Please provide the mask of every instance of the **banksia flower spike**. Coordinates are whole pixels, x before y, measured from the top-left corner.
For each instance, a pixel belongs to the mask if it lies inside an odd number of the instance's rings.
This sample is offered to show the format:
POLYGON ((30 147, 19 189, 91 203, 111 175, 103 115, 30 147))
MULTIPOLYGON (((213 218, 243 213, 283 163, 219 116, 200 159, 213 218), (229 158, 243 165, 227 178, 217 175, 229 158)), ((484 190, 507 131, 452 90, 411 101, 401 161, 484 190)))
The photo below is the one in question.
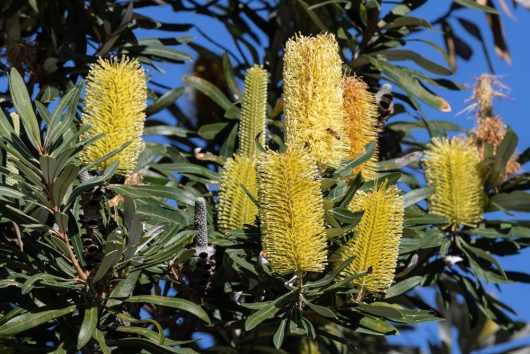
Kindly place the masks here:
POLYGON ((306 336, 305 336, 301 338, 300 343, 300 349, 299 354, 321 354, 317 343, 313 340, 306 336))
POLYGON ((435 193, 430 198, 430 209, 433 214, 441 215, 449 218, 449 225, 454 229, 462 225, 473 227, 481 220, 483 211, 482 184, 479 168, 480 159, 476 146, 468 141, 455 138, 451 140, 444 138, 434 138, 427 152, 425 163, 425 176, 429 186, 435 188, 435 193))
POLYGON ((267 85, 268 75, 267 71, 256 65, 248 70, 245 80, 244 91, 242 99, 241 118, 239 132, 240 153, 245 156, 252 157, 256 155, 256 147, 255 138, 259 135, 258 141, 263 147, 265 143, 266 113, 267 93, 267 85))
POLYGON ((319 166, 337 166, 347 155, 347 146, 344 131, 344 117, 341 62, 338 45, 333 35, 328 33, 312 37, 297 36, 288 40, 285 48, 283 76, 286 142, 289 147, 307 147, 319 166))
MULTIPOLYGON (((344 80, 344 97, 345 119, 345 127, 346 135, 349 146, 349 158, 355 158, 364 153, 365 145, 371 142, 377 142, 378 138, 378 110, 375 96, 367 90, 368 87, 366 83, 357 77, 346 77, 344 80)), ((375 179, 378 157, 377 149, 371 159, 354 169, 353 174, 361 172, 366 179, 375 179)))
POLYGON ((396 186, 384 183, 377 185, 369 191, 358 191, 350 203, 348 207, 352 212, 363 211, 364 213, 360 221, 354 228, 355 236, 339 249, 334 257, 335 266, 339 265, 351 256, 355 256, 352 262, 344 270, 341 275, 345 277, 372 269, 370 274, 353 280, 353 284, 358 285, 361 289, 360 295, 365 292, 384 293, 389 288, 393 281, 397 260, 399 243, 402 233, 404 209, 403 199, 396 186))
POLYGON ((258 164, 260 212, 262 231, 262 243, 264 252, 272 270, 282 275, 292 273, 300 274, 307 271, 319 272, 324 269, 327 258, 327 248, 324 224, 323 200, 320 188, 320 182, 314 178, 318 173, 316 165, 307 151, 299 148, 293 148, 282 154, 271 152, 263 154, 258 164))
MULTIPOLYGON (((10 115, 13 124, 13 128, 14 132, 17 136, 20 136, 20 118, 18 114, 14 112, 13 111, 10 115)), ((16 166, 12 161, 12 156, 9 154, 7 154, 6 168, 12 175, 16 175, 20 174, 16 166)), ((15 179, 11 177, 7 177, 6 180, 6 184, 12 186, 16 184, 16 180, 15 179)))
POLYGON ((224 172, 221 180, 219 192, 218 219, 220 230, 224 232, 236 229, 242 229, 244 224, 253 224, 258 213, 257 207, 240 185, 244 185, 253 196, 257 196, 257 183, 256 164, 252 158, 236 155, 233 159, 229 159, 224 166, 224 172))
POLYGON ((131 142, 125 149, 95 167, 99 169, 104 169, 119 159, 118 174, 129 175, 134 169, 143 144, 141 138, 144 126, 147 91, 145 73, 138 60, 122 57, 121 59, 113 58, 107 60, 99 58, 97 62, 91 66, 87 79, 86 93, 82 118, 84 122, 92 126, 81 138, 86 139, 101 133, 105 135, 85 148, 80 154, 80 162, 85 163, 90 163, 121 147, 125 143, 131 142))

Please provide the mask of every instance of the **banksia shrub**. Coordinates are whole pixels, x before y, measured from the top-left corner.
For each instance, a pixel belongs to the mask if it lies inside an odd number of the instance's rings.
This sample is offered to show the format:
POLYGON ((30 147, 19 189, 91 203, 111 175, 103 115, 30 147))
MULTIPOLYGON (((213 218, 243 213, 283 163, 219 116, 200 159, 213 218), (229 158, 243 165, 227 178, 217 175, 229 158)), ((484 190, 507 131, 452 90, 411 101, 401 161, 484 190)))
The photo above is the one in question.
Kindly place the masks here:
POLYGON ((261 221, 263 250, 272 270, 282 275, 292 273, 299 274, 306 271, 319 272, 325 268, 327 256, 324 222, 323 200, 320 188, 320 182, 314 178, 318 173, 317 168, 311 157, 305 149, 293 148, 282 154, 271 152, 263 155, 258 165, 260 212, 261 221))
POLYGON ((328 166, 337 166, 347 153, 344 130, 344 118, 341 62, 338 45, 332 34, 322 34, 314 37, 297 36, 288 40, 285 48, 283 76, 286 141, 288 145, 295 147, 308 147, 315 160, 319 165, 328 166))
MULTIPOLYGON (((345 125, 346 135, 349 146, 348 154, 350 158, 356 158, 365 152, 365 145, 371 142, 377 142, 378 138, 378 116, 377 105, 375 97, 372 93, 368 91, 368 87, 366 83, 357 77, 346 77, 344 80, 344 93, 345 125)), ((354 169, 353 174, 361 172, 366 179, 374 179, 375 177, 378 158, 377 149, 371 159, 354 169)))
POLYGON ((268 75, 267 71, 256 65, 248 70, 245 80, 244 91, 242 99, 241 117, 240 124, 239 133, 240 153, 245 156, 251 157, 256 155, 256 145, 255 140, 258 135, 258 141, 263 147, 265 144, 266 111, 267 95, 267 85, 268 75))
POLYGON ((475 145, 467 141, 456 138, 450 140, 446 138, 434 138, 427 152, 427 156, 425 160, 425 175, 428 185, 435 189, 435 193, 429 199, 431 212, 448 218, 449 224, 453 229, 463 225, 474 227, 482 218, 483 211, 482 184, 479 167, 480 158, 475 145))
POLYGON ((84 123, 90 125, 90 129, 80 138, 87 139, 102 133, 105 135, 94 142, 81 152, 79 157, 81 162, 87 164, 92 163, 126 144, 131 143, 124 149, 95 167, 97 169, 103 169, 109 166, 117 160, 120 160, 117 172, 123 175, 129 175, 135 167, 142 145, 141 137, 144 125, 147 91, 145 73, 138 60, 122 57, 121 59, 113 58, 108 60, 100 58, 91 67, 87 77, 86 93, 82 118, 84 123))
POLYGON ((231 230, 243 228, 243 224, 253 224, 258 213, 257 207, 240 185, 244 185, 252 195, 257 196, 257 185, 256 164, 253 159, 240 155, 236 155, 233 159, 229 159, 224 166, 224 172, 220 183, 218 213, 218 220, 219 228, 225 232, 231 230))
POLYGON ((366 192, 362 191, 357 192, 348 207, 352 212, 362 211, 364 212, 360 221, 354 228, 355 236, 337 251, 334 264, 337 266, 350 257, 355 256, 353 260, 344 270, 341 275, 345 277, 371 269, 371 274, 352 280, 353 283, 361 288, 361 294, 366 291, 377 293, 384 293, 389 288, 393 281, 397 260, 399 243, 402 233, 404 213, 403 199, 397 187, 383 183, 366 192))

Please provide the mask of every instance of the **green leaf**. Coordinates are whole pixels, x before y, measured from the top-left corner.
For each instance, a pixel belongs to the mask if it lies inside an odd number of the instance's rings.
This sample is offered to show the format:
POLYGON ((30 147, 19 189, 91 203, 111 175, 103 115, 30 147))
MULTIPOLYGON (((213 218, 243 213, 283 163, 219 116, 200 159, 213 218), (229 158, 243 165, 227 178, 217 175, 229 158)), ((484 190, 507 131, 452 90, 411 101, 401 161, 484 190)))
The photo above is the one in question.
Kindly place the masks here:
POLYGON ((208 324, 211 323, 207 313, 199 306, 194 303, 190 301, 178 298, 173 298, 161 296, 153 295, 141 295, 137 296, 132 296, 125 300, 126 302, 137 303, 148 303, 165 307, 169 307, 174 308, 191 313, 208 324))
POLYGON ((423 188, 415 189, 407 193, 403 196, 404 208, 406 208, 419 202, 429 197, 434 194, 435 191, 434 188, 428 187, 423 188))
POLYGON ((131 295, 139 278, 141 271, 137 270, 129 273, 125 279, 121 279, 116 286, 112 291, 106 304, 107 307, 111 307, 115 305, 121 304, 122 301, 118 299, 125 299, 131 295))
POLYGON ((98 311, 97 306, 93 306, 84 310, 84 314, 83 321, 80 328, 78 336, 77 349, 80 350, 84 347, 93 336, 97 327, 98 317, 98 311))
POLYGON ((332 283, 335 278, 347 267, 349 266, 355 257, 351 256, 342 262, 338 267, 321 279, 313 282, 307 282, 304 286, 305 289, 317 288, 321 288, 326 286, 332 283))
POLYGON ((184 88, 176 88, 168 91, 158 98, 157 98, 155 102, 149 106, 147 108, 145 112, 149 116, 162 110, 168 107, 174 103, 184 92, 184 88))
POLYGON ((204 94, 211 99, 226 111, 227 111, 235 107, 233 103, 227 98, 221 90, 211 83, 199 77, 190 75, 183 78, 190 86, 204 94))
POLYGON ((498 210, 506 210, 526 212, 530 212, 530 193, 523 191, 514 191, 510 193, 503 193, 497 194, 490 198, 490 205, 487 211, 498 210))
POLYGON ((335 219, 343 223, 347 224, 356 225, 360 220, 363 214, 363 211, 357 212, 353 212, 345 208, 338 207, 332 209, 328 211, 335 219))
POLYGON ((8 321, 1 326, 0 327, 0 335, 8 336, 9 335, 14 335, 41 325, 60 317, 73 312, 76 308, 76 305, 72 305, 61 309, 40 311, 38 312, 27 312, 8 321))
POLYGON ((106 343, 105 336, 101 331, 96 328, 93 334, 93 338, 97 341, 103 354, 111 354, 111 350, 110 349, 106 343))
POLYGON ((408 278, 392 286, 387 290, 385 298, 387 299, 390 298, 400 295, 407 292, 408 291, 419 285, 423 282, 423 277, 421 276, 414 276, 410 278, 408 278))
POLYGON ((220 122, 218 123, 213 123, 204 125, 200 127, 197 133, 201 138, 208 140, 210 140, 214 138, 226 127, 227 127, 229 123, 225 122, 220 122))
POLYGON ((137 46, 128 45, 124 46, 124 52, 128 53, 132 56, 147 56, 156 57, 160 59, 164 59, 168 61, 178 63, 192 60, 192 57, 188 54, 174 49, 166 46, 137 46))
POLYGON ((20 199, 25 197, 25 194, 8 186, 4 185, 0 185, 0 200, 8 200, 4 198, 11 198, 20 199))
POLYGON ((0 137, 4 137, 10 139, 11 135, 15 133, 11 124, 5 115, 2 109, 0 107, 0 137))
POLYGON ((168 136, 174 136, 182 138, 187 138, 190 131, 184 128, 174 126, 162 125, 146 127, 143 134, 145 136, 153 135, 168 136))
POLYGON ((37 118, 35 114, 31 103, 31 99, 29 95, 24 81, 16 69, 12 67, 9 77, 9 85, 14 106, 19 114, 29 140, 33 146, 39 151, 41 148, 41 138, 37 118))
POLYGON ((241 96, 241 93, 237 84, 235 80, 235 76, 233 71, 233 67, 228 55, 226 51, 225 51, 222 58, 224 75, 227 83, 227 85, 232 94, 238 98, 242 97, 241 96))
MULTIPOLYGON (((403 90, 405 90, 410 97, 415 96, 431 106, 443 112, 450 112, 451 108, 448 102, 442 98, 428 91, 420 84, 418 79, 414 77, 407 71, 397 66, 371 56, 366 56, 370 63, 393 79, 403 90)), ((418 105, 414 106, 419 109, 418 105)))
POLYGON ((283 343, 284 338, 287 324, 288 320, 289 319, 285 318, 281 320, 280 324, 276 330, 273 337, 273 342, 274 346, 278 349, 280 349, 283 343))
POLYGON ((114 229, 110 234, 105 242, 104 253, 103 257, 92 280, 94 283, 100 280, 110 271, 112 271, 113 267, 120 261, 124 248, 123 230, 119 229, 114 229))
POLYGON ((418 53, 408 50, 386 50, 384 51, 370 53, 373 55, 378 55, 382 56, 388 60, 393 61, 410 60, 414 62, 418 65, 427 70, 435 74, 442 75, 451 75, 453 74, 452 70, 438 64, 427 59, 422 55, 418 53))
POLYGON ((109 345, 112 346, 132 348, 133 352, 145 352, 138 349, 142 349, 151 354, 167 354, 171 353, 184 354, 199 354, 192 349, 188 348, 176 348, 168 346, 165 346, 155 343, 148 339, 140 338, 130 338, 130 337, 108 342, 109 345))
POLYGON ((245 330, 248 331, 252 330, 262 322, 273 317, 280 309, 280 307, 285 301, 293 292, 290 292, 283 295, 272 301, 267 305, 263 307, 259 310, 247 317, 245 324, 245 330))
POLYGON ((417 217, 405 218, 404 225, 404 227, 409 227, 422 225, 426 225, 447 224, 449 220, 445 217, 440 215, 432 214, 425 214, 425 215, 417 217))
POLYGON ((53 184, 53 197, 55 205, 62 205, 64 200, 68 197, 68 192, 72 190, 73 183, 77 178, 79 174, 79 167, 73 164, 68 164, 64 169, 59 175, 53 184))
POLYGON ((376 142, 371 142, 365 146, 365 152, 361 155, 354 159, 350 160, 336 171, 334 174, 343 177, 347 177, 352 175, 353 169, 365 162, 369 160, 375 152, 376 146, 376 142))
MULTIPOLYGON (((360 320, 359 324, 363 327, 370 330, 364 333, 375 334, 382 334, 389 335, 391 334, 396 335, 400 332, 392 325, 382 320, 374 318, 370 316, 365 316, 360 320)), ((358 331, 363 332, 362 328, 359 328, 358 331)))
POLYGON ((308 301, 305 297, 301 296, 302 301, 308 305, 310 309, 311 309, 321 316, 327 318, 337 319, 337 315, 330 309, 327 307, 322 306, 314 304, 308 301))
POLYGON ((69 90, 59 102, 54 112, 46 134, 45 142, 45 146, 52 146, 58 138, 61 138, 65 130, 69 128, 75 116, 75 111, 81 92, 83 85, 79 84, 73 89, 69 90), (66 119, 61 119, 63 112, 68 106, 68 110, 66 113, 66 119))
POLYGON ((493 14, 498 14, 497 10, 489 6, 482 5, 478 3, 474 0, 453 0, 453 2, 468 8, 474 9, 493 14))

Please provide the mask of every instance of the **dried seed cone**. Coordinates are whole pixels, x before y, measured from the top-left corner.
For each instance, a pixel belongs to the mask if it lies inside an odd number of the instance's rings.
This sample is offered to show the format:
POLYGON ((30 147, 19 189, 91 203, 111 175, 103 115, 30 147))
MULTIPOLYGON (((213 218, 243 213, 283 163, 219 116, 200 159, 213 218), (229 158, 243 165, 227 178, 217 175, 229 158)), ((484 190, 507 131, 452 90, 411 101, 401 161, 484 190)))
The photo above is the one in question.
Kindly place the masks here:
MULTIPOLYGON (((478 149, 480 158, 484 160, 484 150, 486 144, 491 144, 493 148, 494 152, 496 152, 506 134, 506 128, 502 118, 497 116, 498 117, 488 117, 478 120, 477 125, 476 125, 473 138, 478 149)), ((514 152, 510 157, 506 164, 505 173, 506 176, 510 176, 518 172, 521 167, 518 161, 518 155, 514 152)))
POLYGON ((267 92, 267 85, 268 75, 267 71, 256 65, 248 70, 245 80, 244 91, 242 99, 241 117, 239 133, 240 150, 240 154, 248 157, 252 157, 256 155, 256 144, 255 140, 258 136, 258 143, 263 146, 265 145, 266 114, 267 92))
MULTIPOLYGON (((378 141, 378 110, 375 96, 369 91, 366 83, 357 77, 346 77, 344 80, 344 92, 345 128, 347 139, 349 146, 349 158, 356 158, 364 153, 366 144, 378 141)), ((361 173, 367 179, 374 179, 376 174, 378 158, 377 149, 371 159, 354 169, 353 174, 361 173)))
POLYGON ((338 44, 332 34, 327 33, 312 37, 296 36, 287 41, 284 58, 283 80, 286 141, 289 146, 296 147, 308 147, 316 162, 321 166, 337 166, 347 155, 347 148, 344 129, 344 118, 341 61, 338 44))
POLYGON ((97 62, 91 66, 87 79, 86 93, 82 120, 92 127, 83 135, 81 139, 87 139, 103 132, 104 136, 88 146, 80 153, 80 162, 85 163, 92 163, 130 141, 130 145, 120 152, 96 167, 98 169, 104 169, 119 159, 118 174, 129 175, 135 167, 142 145, 142 136, 144 127, 147 92, 145 73, 138 60, 122 57, 121 59, 113 58, 107 60, 99 58, 97 62))
POLYGON ((306 271, 319 272, 324 269, 327 258, 327 248, 324 224, 323 200, 320 188, 320 182, 314 177, 318 175, 317 167, 306 150, 293 148, 282 154, 271 152, 263 154, 258 165, 260 213, 262 228, 262 239, 263 249, 272 270, 280 274, 299 273, 306 271))
POLYGON ((483 210, 482 183, 479 168, 480 158, 476 146, 468 141, 455 138, 451 140, 444 138, 434 138, 427 152, 427 156, 425 160, 425 175, 429 186, 435 188, 435 194, 429 198, 431 212, 448 218, 451 227, 456 228, 462 225, 473 227, 482 219, 483 210))
MULTIPOLYGON (((484 160, 484 151, 486 143, 491 145, 495 154, 506 134, 506 127, 501 117, 494 115, 493 99, 497 97, 503 98, 508 96, 503 92, 510 89, 502 83, 498 77, 490 74, 481 74, 475 85, 471 99, 474 102, 465 110, 476 110, 476 115, 477 123, 472 135, 479 152, 480 158, 484 160)), ((518 172, 521 166, 518 161, 518 156, 515 152, 508 161, 505 170, 505 177, 508 177, 518 172)))
POLYGON ((371 274, 352 280, 353 284, 358 285, 362 290, 377 293, 384 293, 392 285, 397 261, 399 243, 402 233, 404 212, 403 199, 398 190, 395 186, 382 183, 367 192, 363 191, 357 192, 348 207, 352 212, 365 211, 359 223, 354 228, 355 236, 339 249, 335 258, 335 266, 339 266, 344 261, 350 257, 355 256, 352 263, 340 274, 345 277, 372 269, 371 274))
POLYGON ((220 183, 218 213, 218 223, 220 230, 224 232, 236 229, 242 229, 244 224, 253 224, 258 213, 257 207, 240 185, 244 185, 253 196, 257 196, 257 181, 256 164, 253 159, 235 154, 234 159, 229 159, 224 166, 225 169, 220 183))

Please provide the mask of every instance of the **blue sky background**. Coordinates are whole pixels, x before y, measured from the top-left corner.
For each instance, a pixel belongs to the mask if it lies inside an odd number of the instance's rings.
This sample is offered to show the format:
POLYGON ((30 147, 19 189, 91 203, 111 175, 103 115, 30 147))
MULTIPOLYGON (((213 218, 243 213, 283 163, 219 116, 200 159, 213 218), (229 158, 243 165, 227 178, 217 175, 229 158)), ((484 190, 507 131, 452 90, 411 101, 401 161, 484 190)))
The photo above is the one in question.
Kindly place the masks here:
MULTIPOLYGON (((499 100, 495 103, 496 113, 502 116, 507 124, 511 126, 519 136, 518 150, 521 152, 530 145, 529 119, 526 104, 530 104, 529 86, 530 82, 530 42, 527 37, 530 36, 530 11, 520 7, 514 13, 516 20, 502 14, 505 32, 512 58, 512 64, 508 65, 493 53, 493 41, 484 14, 476 10, 466 9, 459 10, 458 15, 473 21, 479 25, 488 44, 496 74, 500 75, 503 81, 511 90, 509 99, 499 100)), ((235 48, 228 33, 222 24, 202 16, 191 14, 174 14, 168 6, 142 9, 143 13, 164 22, 181 23, 193 23, 208 35, 231 49, 235 48)), ((474 54, 469 62, 458 60, 457 74, 453 75, 452 79, 471 88, 476 78, 483 72, 488 72, 488 67, 480 43, 470 36, 454 20, 454 32, 472 46, 474 54)), ((475 124, 470 113, 459 114, 469 103, 464 102, 471 94, 470 90, 459 91, 437 90, 452 106, 452 113, 442 113, 423 105, 428 119, 444 119, 453 121, 469 129, 475 124)), ((530 292, 530 284, 501 285, 500 291, 491 286, 491 292, 518 311, 518 319, 530 322, 530 304, 527 300, 527 296, 530 292)), ((183 86, 181 76, 190 72, 192 68, 192 62, 184 65, 171 65, 163 66, 166 72, 162 74, 150 70, 154 80, 159 80, 172 87, 183 86)), ((421 325, 417 333, 404 333, 399 337, 395 337, 392 341, 399 342, 415 343, 426 349, 428 341, 438 337, 436 324, 421 325)), ((435 0, 415 11, 410 15, 433 20, 448 9, 450 1, 444 0, 435 0)), ((519 255, 499 259, 505 269, 528 272, 530 268, 530 251, 526 250, 519 255)), ((441 34, 438 29, 419 34, 417 38, 429 39, 444 47, 441 34)), ((195 42, 212 49, 211 45, 195 28, 186 34, 193 36, 195 42)), ((428 58, 436 58, 438 62, 442 62, 441 56, 433 50, 424 47, 420 53, 428 58)), ((146 36, 169 36, 162 31, 158 34, 152 32, 138 31, 137 35, 142 38, 146 36)), ((181 106, 186 110, 188 95, 180 99, 181 106)), ((167 113, 161 112, 156 118, 168 119, 167 113)), ((480 353, 500 353, 502 350, 487 350, 480 353)), ((432 298, 431 292, 425 291, 425 295, 432 298)), ((183 49, 194 56, 194 51, 183 49)), ((528 218, 528 214, 520 217, 528 218)))

